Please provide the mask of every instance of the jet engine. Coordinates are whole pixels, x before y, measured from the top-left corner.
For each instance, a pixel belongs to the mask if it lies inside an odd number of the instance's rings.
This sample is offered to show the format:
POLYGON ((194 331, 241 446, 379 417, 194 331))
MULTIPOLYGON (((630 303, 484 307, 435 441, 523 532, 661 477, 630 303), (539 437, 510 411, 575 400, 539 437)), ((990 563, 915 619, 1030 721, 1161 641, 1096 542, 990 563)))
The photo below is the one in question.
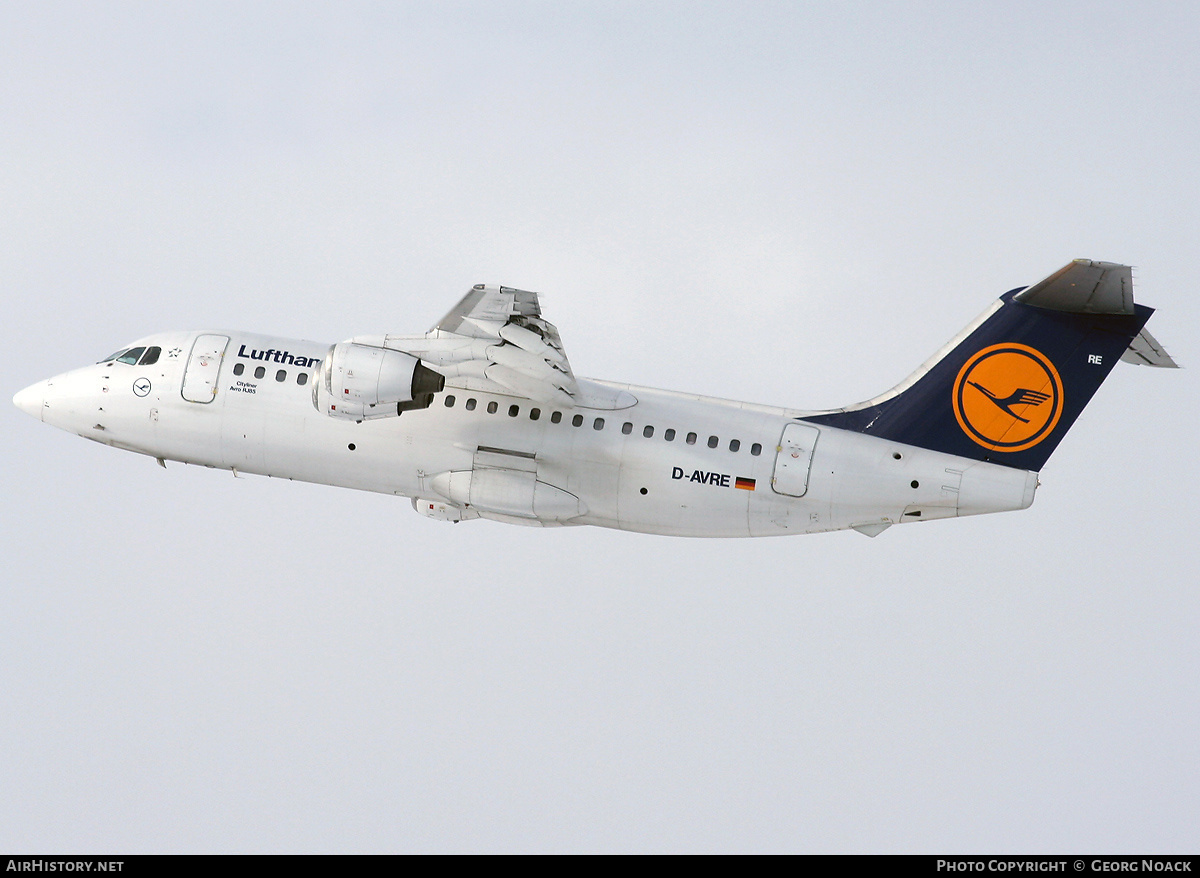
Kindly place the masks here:
POLYGON ((313 383, 313 403, 317 410, 332 417, 356 421, 397 416, 405 411, 428 408, 436 394, 444 388, 445 377, 423 365, 419 359, 401 351, 350 342, 343 342, 332 346, 323 361, 317 380, 313 383))

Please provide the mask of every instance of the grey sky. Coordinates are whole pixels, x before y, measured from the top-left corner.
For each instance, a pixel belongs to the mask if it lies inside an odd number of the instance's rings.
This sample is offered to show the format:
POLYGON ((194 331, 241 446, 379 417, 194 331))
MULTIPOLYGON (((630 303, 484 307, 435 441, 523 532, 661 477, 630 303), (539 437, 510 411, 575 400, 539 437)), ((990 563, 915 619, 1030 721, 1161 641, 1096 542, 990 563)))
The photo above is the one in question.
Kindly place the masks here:
MULTIPOLYGON (((5 495, 0 633, 0 849, 34 851, 1195 851, 1200 823, 1194 507, 1196 373, 1119 367, 1044 469, 1037 503, 1024 513, 799 539, 693 542, 586 529, 542 531, 475 522, 453 527, 418 518, 405 500, 174 466, 84 442, 1 406, 5 495)), ((1011 3, 117 4, 8 3, 0 8, 0 264, 10 394, 156 330, 227 327, 333 341, 364 332, 422 332, 477 281, 538 289, 578 374, 812 408, 862 400, 898 382, 1000 294, 1081 257, 1134 263, 1138 300, 1160 309, 1149 327, 1185 367, 1196 363, 1200 71, 1194 3, 1011 3)))

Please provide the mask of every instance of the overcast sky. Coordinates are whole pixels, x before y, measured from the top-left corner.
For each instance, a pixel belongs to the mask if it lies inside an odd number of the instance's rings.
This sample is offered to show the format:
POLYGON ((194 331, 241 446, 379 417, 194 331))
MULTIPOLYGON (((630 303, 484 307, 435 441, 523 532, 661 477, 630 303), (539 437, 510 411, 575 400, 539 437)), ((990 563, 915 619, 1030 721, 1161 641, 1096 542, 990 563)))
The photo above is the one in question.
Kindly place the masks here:
MULTIPOLYGON (((0 850, 33 852, 650 851, 1194 852, 1200 839, 1200 594, 1195 533, 1197 373, 1119 366, 1045 467, 1036 504, 1024 512, 894 528, 871 541, 856 533, 757 540, 680 540, 581 527, 542 531, 479 521, 452 526, 417 517, 407 500, 172 465, 87 442, 0 406, 4 488, 0 628, 0 850)), ((475 282, 538 289, 578 374, 806 408, 846 405, 892 387, 999 295, 1082 257, 1134 264, 1138 301, 1160 309, 1149 327, 1185 367, 1198 364, 1196 262, 1200 228, 1200 12, 1195 3, 49 3, 0 4, 0 264, 8 395, 155 331, 226 327, 334 342, 356 334, 423 332, 475 282)))

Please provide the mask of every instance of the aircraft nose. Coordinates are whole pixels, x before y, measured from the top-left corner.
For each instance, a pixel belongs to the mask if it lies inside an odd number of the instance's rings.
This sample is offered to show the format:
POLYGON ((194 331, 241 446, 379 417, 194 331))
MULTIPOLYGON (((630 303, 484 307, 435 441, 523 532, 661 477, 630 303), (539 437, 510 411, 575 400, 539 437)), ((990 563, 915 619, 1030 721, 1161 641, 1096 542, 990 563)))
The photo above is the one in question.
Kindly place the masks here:
POLYGON ((18 392, 13 398, 14 405, 26 413, 42 421, 43 416, 45 392, 47 387, 47 381, 40 381, 18 392))

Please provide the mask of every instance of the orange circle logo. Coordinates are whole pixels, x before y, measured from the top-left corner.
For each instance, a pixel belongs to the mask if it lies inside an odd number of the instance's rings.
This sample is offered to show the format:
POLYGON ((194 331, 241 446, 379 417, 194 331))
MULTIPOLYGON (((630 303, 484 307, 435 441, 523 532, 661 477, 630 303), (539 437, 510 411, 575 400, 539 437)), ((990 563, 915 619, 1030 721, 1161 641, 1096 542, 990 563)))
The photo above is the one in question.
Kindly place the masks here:
POLYGON ((1040 443, 1053 431, 1063 410, 1063 386, 1058 372, 1047 357, 1033 348, 1015 342, 989 346, 971 357, 958 373, 953 390, 953 410, 960 427, 976 443, 991 450, 1013 452, 1028 449, 1040 443))

